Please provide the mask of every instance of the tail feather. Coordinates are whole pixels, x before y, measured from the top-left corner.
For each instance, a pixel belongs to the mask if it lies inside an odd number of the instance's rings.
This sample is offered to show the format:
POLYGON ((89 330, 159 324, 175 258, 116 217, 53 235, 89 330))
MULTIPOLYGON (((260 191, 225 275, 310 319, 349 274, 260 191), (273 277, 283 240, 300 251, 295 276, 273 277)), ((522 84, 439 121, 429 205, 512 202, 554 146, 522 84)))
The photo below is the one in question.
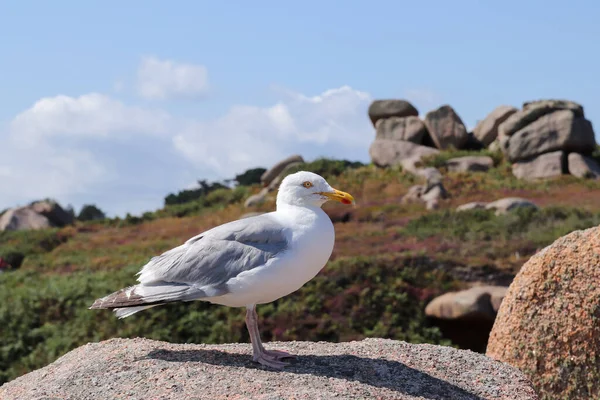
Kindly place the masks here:
POLYGON ((118 318, 120 319, 125 318, 134 314, 140 311, 161 305, 162 304, 153 304, 155 305, 141 306, 134 307, 118 308, 114 308, 113 310, 118 318))
POLYGON ((190 301, 202 298, 207 297, 206 292, 192 285, 161 282, 157 282, 152 284, 140 284, 128 287, 117 291, 102 298, 96 300, 89 309, 133 309, 130 311, 116 311, 118 316, 121 315, 128 316, 138 311, 167 303, 179 301, 190 301))

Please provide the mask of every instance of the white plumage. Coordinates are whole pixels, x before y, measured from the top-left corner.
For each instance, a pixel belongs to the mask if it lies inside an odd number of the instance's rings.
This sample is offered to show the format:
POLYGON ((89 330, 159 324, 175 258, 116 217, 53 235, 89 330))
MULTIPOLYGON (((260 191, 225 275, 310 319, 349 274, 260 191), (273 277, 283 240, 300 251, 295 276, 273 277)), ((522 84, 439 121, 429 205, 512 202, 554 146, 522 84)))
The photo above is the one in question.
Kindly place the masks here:
POLYGON ((122 289, 96 301, 90 308, 112 308, 121 319, 145 309, 173 302, 199 300, 232 307, 247 307, 246 322, 253 346, 254 360, 271 367, 281 368, 286 364, 280 359, 292 356, 281 351, 265 350, 261 343, 257 325, 256 305, 274 301, 297 290, 314 277, 324 267, 332 252, 335 239, 334 227, 330 219, 321 207, 327 200, 336 200, 348 205, 355 202, 351 195, 332 188, 321 176, 310 172, 302 171, 285 177, 278 190, 276 211, 224 224, 195 236, 179 246, 151 259, 139 273, 139 284, 122 289))

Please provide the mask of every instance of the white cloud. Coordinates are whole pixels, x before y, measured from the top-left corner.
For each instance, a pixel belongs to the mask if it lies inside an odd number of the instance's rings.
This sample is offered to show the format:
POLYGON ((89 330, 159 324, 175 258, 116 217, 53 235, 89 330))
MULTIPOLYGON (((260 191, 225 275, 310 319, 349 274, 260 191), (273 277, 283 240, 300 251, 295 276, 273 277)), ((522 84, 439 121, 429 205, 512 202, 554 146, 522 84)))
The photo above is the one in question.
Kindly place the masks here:
POLYGON ((0 191, 2 195, 2 202, 0 208, 25 204, 31 201, 47 197, 67 200, 72 197, 85 192, 108 176, 106 169, 91 151, 82 149, 58 148, 41 142, 34 146, 23 146, 8 138, 0 141, 0 145, 3 149, 7 150, 0 161, 0 191))
POLYGON ((288 92, 285 100, 269 107, 236 106, 223 116, 212 121, 192 122, 173 139, 175 147, 189 160, 196 165, 210 168, 220 176, 230 177, 248 168, 260 165, 268 167, 282 158, 298 152, 308 159, 320 156, 328 156, 364 160, 368 159, 368 147, 373 138, 373 130, 367 117, 367 109, 372 97, 368 94, 345 86, 337 89, 328 90, 317 96, 309 97, 301 94, 288 92))
MULTIPOLYGON (((0 207, 21 204, 40 198, 51 197, 64 202, 91 201, 89 194, 103 187, 113 191, 113 197, 119 196, 110 185, 119 182, 129 182, 142 179, 143 168, 132 175, 132 168, 121 168, 127 161, 118 164, 115 159, 126 160, 136 148, 163 141, 169 144, 169 139, 164 136, 173 125, 173 120, 166 112, 125 105, 119 101, 102 94, 92 93, 76 97, 62 95, 39 99, 33 106, 14 117, 3 135, 0 129, 0 146, 3 150, 3 156, 0 160, 0 191, 3 195, 0 207)), ((151 171, 157 161, 151 160, 143 167, 151 171)), ((137 167, 135 160, 131 160, 131 164, 137 167)))
POLYGON ((138 107, 127 106, 119 101, 102 94, 91 93, 77 97, 71 97, 62 95, 40 99, 30 108, 16 116, 11 123, 11 129, 12 135, 20 140, 32 142, 53 136, 90 137, 106 137, 117 133, 126 134, 145 133, 158 134, 165 131, 170 118, 167 113, 159 110, 148 110, 138 107))
POLYGON ((180 63, 170 60, 160 60, 154 57, 145 57, 142 60, 137 73, 139 95, 146 99, 163 100, 161 99, 184 97, 194 97, 205 94, 208 88, 208 72, 205 66, 192 64, 180 63))
POLYGON ((53 197, 63 204, 73 204, 77 209, 84 203, 94 203, 111 214, 139 213, 160 207, 166 194, 184 188, 197 179, 218 179, 231 178, 249 168, 260 166, 269 167, 282 158, 297 153, 309 160, 321 156, 368 161, 368 145, 375 134, 366 114, 371 98, 369 94, 345 86, 312 96, 289 92, 278 101, 267 107, 244 105, 233 106, 220 117, 208 120, 186 119, 160 111, 129 105, 103 94, 93 93, 77 97, 61 96, 43 98, 16 116, 5 130, 0 129, 0 146, 5 154, 0 161, 0 209, 47 197, 53 197))

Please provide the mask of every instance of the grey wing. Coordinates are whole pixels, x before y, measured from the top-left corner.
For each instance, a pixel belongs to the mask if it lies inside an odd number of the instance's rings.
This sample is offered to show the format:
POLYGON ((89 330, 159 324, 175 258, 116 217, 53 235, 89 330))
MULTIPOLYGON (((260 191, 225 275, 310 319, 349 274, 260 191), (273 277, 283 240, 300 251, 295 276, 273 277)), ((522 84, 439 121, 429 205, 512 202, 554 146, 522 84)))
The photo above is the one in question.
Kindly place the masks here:
POLYGON ((250 270, 265 264, 268 260, 280 254, 286 250, 288 244, 285 227, 275 220, 268 213, 258 216, 230 222, 207 231, 190 239, 182 245, 151 259, 140 272, 139 280, 143 285, 173 283, 193 286, 212 296, 221 295, 227 292, 227 281, 245 271, 250 270))

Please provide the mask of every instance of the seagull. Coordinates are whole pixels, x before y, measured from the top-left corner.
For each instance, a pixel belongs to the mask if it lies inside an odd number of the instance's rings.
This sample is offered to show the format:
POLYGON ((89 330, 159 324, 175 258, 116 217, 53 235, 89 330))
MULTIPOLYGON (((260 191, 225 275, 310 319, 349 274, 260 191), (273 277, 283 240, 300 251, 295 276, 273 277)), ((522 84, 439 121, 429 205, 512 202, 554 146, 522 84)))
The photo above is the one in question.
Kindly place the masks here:
POLYGON ((285 177, 280 184, 277 195, 275 211, 222 224, 193 237, 181 245, 152 258, 137 274, 139 283, 119 290, 95 301, 89 309, 112 309, 118 318, 125 318, 142 310, 174 302, 204 301, 230 307, 246 307, 245 323, 249 333, 253 351, 253 361, 272 368, 281 369, 290 364, 281 360, 296 357, 284 351, 265 349, 260 338, 256 305, 268 303, 295 292, 319 273, 330 257, 334 246, 335 231, 331 220, 321 207, 330 200, 349 205, 355 203, 353 196, 345 192, 332 188, 324 178, 312 172, 300 171, 285 177))

